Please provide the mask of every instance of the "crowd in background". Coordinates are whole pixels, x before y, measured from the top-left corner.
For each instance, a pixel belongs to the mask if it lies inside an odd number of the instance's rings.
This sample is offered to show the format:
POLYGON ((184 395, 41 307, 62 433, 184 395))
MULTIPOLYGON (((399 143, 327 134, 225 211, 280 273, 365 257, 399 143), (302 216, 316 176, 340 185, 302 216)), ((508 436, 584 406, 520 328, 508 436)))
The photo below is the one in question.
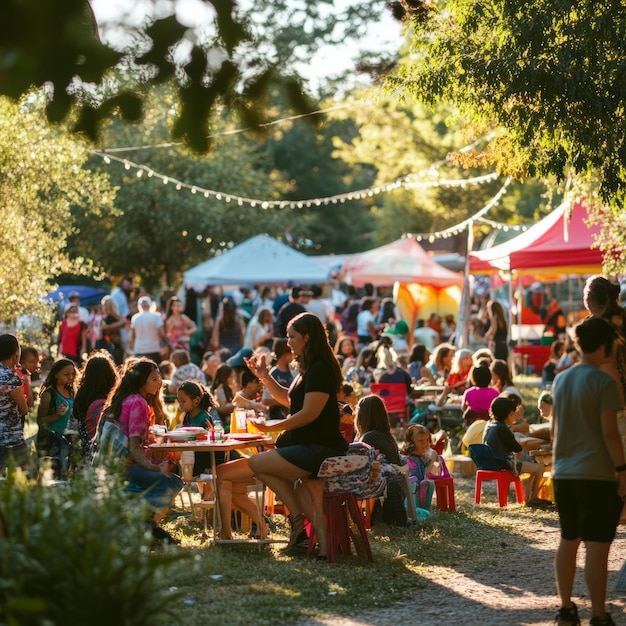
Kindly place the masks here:
MULTIPOLYGON (((437 387, 439 406, 456 396, 465 422, 464 445, 488 447, 500 469, 529 476, 524 500, 528 506, 553 506, 539 495, 545 477, 543 465, 523 455, 525 434, 531 429, 523 416, 522 396, 512 378, 508 320, 501 302, 486 299, 477 306, 469 323, 469 347, 457 350, 455 316, 434 314, 419 322, 413 333, 387 294, 378 295, 367 285, 362 292, 324 294, 320 286, 295 286, 279 294, 273 288, 197 293, 188 289, 184 301, 172 294, 161 307, 126 279, 91 312, 81 306, 79 294, 71 293, 62 310, 56 343, 56 358, 41 372, 41 354, 31 346, 21 346, 14 334, 0 334, 0 470, 9 462, 32 469, 33 442, 37 458, 57 461, 55 469, 61 477, 68 470, 68 429, 77 428, 79 454, 92 462, 103 449, 118 450, 126 475, 124 490, 141 494, 148 502, 154 539, 173 539, 159 525, 183 484, 171 461, 152 458, 147 447, 154 424, 173 425, 163 406, 164 394, 175 396, 183 425, 216 431, 233 426, 231 417, 237 407, 281 421, 274 449, 219 465, 216 488, 225 495, 223 517, 228 521, 231 503, 252 515, 256 539, 266 536, 265 522, 246 497, 246 485, 256 477, 270 487, 289 508, 290 534, 287 551, 303 542, 305 520, 313 522, 319 546, 317 557, 326 560, 326 525, 322 511, 323 481, 313 481, 325 460, 344 453, 353 439, 374 447, 390 465, 408 464, 418 510, 428 513, 433 490, 431 478, 443 460, 429 424, 410 400, 417 387, 437 387), (391 418, 382 399, 369 391, 382 382, 405 388, 406 410, 395 416, 403 425, 394 441, 391 418), (27 415, 36 411, 38 431, 28 440, 27 415)), ((547 439, 554 442, 554 491, 562 532, 554 569, 562 602, 558 620, 577 624, 577 610, 570 598, 578 545, 587 544, 586 580, 600 579, 601 586, 589 585, 595 624, 613 624, 604 607, 608 551, 626 500, 625 428, 626 366, 626 314, 620 303, 620 286, 596 275, 585 284, 584 303, 589 317, 574 329, 578 348, 574 349, 562 309, 552 300, 545 310, 544 336, 550 339, 550 357, 541 371, 544 383, 554 382, 554 396, 541 394, 538 405, 547 439)), ((406 524, 404 494, 390 479, 382 512, 383 522, 406 524)), ((208 459, 197 455, 193 474, 206 470, 208 459)), ((232 537, 227 522, 221 528, 224 540, 232 537)), ((275 427, 258 421, 260 433, 275 427)))

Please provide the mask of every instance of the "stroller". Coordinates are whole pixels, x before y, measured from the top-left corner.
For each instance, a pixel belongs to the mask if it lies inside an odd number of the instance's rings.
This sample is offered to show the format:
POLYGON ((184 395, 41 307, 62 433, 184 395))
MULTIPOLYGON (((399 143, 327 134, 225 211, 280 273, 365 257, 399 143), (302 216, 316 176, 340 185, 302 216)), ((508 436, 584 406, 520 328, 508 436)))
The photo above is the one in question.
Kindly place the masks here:
POLYGON ((65 480, 68 474, 72 449, 72 445, 70 441, 63 436, 51 430, 40 428, 36 440, 37 451, 40 469, 44 461, 49 461, 55 480, 65 480))

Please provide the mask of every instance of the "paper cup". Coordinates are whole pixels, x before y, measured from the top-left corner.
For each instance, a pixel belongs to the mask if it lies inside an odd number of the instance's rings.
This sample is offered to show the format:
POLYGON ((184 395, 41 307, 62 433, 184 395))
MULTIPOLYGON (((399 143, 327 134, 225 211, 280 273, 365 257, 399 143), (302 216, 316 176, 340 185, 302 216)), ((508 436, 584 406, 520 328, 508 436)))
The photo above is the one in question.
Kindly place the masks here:
POLYGON ((181 464, 181 469, 182 477, 185 482, 191 482, 193 478, 193 465, 191 464, 181 464))

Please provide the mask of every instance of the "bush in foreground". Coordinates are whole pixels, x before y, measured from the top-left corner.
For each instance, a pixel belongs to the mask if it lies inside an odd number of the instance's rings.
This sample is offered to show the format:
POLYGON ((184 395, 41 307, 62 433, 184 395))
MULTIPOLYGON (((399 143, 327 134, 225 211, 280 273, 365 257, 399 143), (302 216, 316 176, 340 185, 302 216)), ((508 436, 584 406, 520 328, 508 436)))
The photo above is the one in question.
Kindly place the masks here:
POLYGON ((76 475, 66 484, 44 486, 28 479, 19 471, 10 469, 4 482, 0 484, 0 511, 4 528, 0 542, 0 626, 64 626, 105 625, 136 626, 165 621, 173 595, 162 592, 168 567, 179 555, 150 553, 151 538, 146 522, 147 513, 140 501, 125 496, 116 480, 103 470, 76 475))

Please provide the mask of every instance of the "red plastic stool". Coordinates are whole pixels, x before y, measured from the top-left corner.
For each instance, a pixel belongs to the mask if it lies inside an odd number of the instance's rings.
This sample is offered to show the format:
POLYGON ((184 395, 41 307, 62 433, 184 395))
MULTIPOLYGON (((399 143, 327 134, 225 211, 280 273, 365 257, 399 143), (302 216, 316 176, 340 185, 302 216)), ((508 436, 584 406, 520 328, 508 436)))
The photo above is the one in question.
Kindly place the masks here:
POLYGON ((480 505, 482 485, 483 481, 492 480, 497 480, 497 493, 500 507, 505 507, 508 502, 508 494, 511 483, 514 483, 517 501, 517 503, 524 503, 524 495, 522 483, 520 477, 507 470, 494 471, 490 470, 477 470, 475 484, 475 503, 480 505))
POLYGON ((364 500, 357 500, 359 506, 363 513, 364 523, 366 530, 372 529, 371 518, 373 511, 375 503, 379 498, 371 498, 364 500))
MULTIPOLYGON (((351 540, 354 544, 357 555, 362 560, 373 561, 373 559, 362 513, 354 494, 346 492, 339 492, 335 493, 324 493, 323 504, 327 522, 328 547, 327 552, 327 562, 335 562, 335 556, 337 552, 346 555, 351 555, 351 540)), ((313 526, 309 539, 307 555, 310 556, 317 541, 317 536, 313 526)))
POLYGON ((435 490, 437 505, 438 509, 443 512, 452 512, 456 511, 454 489, 454 482, 452 477, 441 477, 437 478, 432 478, 435 486, 435 490))
POLYGON ((427 478, 433 481, 435 487, 435 491, 437 503, 437 507, 440 511, 447 512, 452 512, 456 511, 454 489, 454 481, 441 454, 439 457, 440 474, 427 474, 427 478))

